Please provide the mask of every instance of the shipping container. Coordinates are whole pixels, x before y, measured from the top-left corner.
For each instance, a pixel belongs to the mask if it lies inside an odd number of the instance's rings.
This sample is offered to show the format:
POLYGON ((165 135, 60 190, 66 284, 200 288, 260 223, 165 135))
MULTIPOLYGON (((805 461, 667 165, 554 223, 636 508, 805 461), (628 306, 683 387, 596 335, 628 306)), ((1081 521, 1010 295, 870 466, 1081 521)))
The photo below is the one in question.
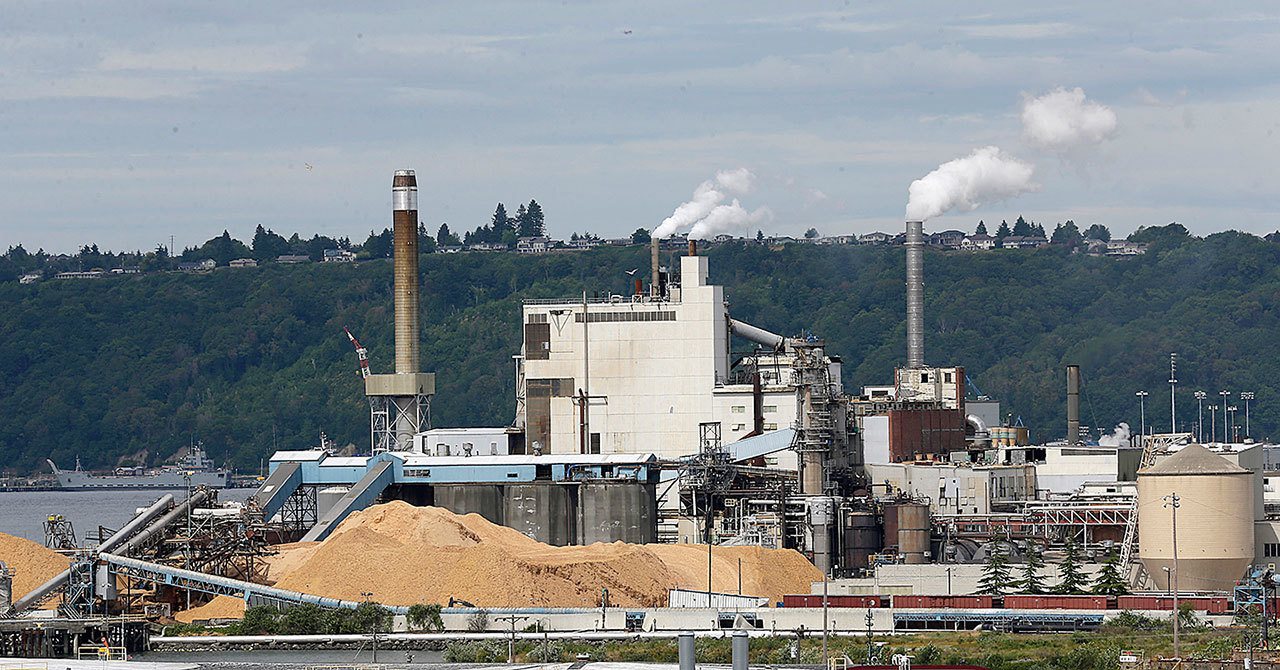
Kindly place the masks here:
POLYGON ((952 609, 989 609, 993 607, 993 600, 992 596, 967 595, 894 595, 891 600, 894 608, 952 609))
MULTIPOLYGON (((1130 595, 1117 597, 1117 609, 1123 610, 1154 611, 1172 611, 1174 600, 1172 596, 1160 595, 1130 595)), ((1196 611, 1203 611, 1210 614, 1226 614, 1231 611, 1230 600, 1227 596, 1187 596, 1178 598, 1179 606, 1188 604, 1196 611)))
MULTIPOLYGON (((827 607, 832 608, 878 608, 884 606, 884 600, 881 596, 869 595, 827 595, 827 607)), ((822 594, 795 594, 783 596, 783 606, 790 608, 822 608, 822 594)))
POLYGON ((1104 610, 1108 608, 1108 596, 1078 595, 1005 595, 1004 600, 1004 607, 1008 609, 1065 609, 1088 610, 1104 610))

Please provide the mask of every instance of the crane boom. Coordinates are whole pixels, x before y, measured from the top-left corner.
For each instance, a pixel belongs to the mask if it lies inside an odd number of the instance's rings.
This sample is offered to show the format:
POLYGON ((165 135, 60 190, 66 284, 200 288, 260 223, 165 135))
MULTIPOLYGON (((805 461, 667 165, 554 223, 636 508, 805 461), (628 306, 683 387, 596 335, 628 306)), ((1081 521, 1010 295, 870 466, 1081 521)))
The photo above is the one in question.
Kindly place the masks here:
POLYGON ((366 378, 370 377, 371 373, 369 366, 367 351, 358 341, 350 331, 344 325, 343 329, 355 349, 359 362, 360 374, 362 378, 366 378))

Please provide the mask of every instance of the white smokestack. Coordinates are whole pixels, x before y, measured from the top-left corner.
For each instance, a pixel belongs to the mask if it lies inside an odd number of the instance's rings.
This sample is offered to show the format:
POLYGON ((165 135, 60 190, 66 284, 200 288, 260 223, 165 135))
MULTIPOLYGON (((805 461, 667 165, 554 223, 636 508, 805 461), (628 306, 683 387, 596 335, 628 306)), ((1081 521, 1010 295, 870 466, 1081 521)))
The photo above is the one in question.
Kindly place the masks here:
POLYGON ((733 170, 719 171, 712 180, 705 181, 696 188, 691 200, 682 204, 653 231, 653 238, 666 238, 688 228, 690 239, 705 239, 721 233, 731 232, 771 220, 772 212, 765 206, 749 212, 736 199, 724 204, 733 195, 743 195, 752 191, 755 175, 743 167, 733 170))
POLYGON ((1032 165, 1002 152, 998 147, 988 146, 977 149, 969 156, 944 163, 924 177, 916 180, 910 185, 906 216, 907 221, 923 221, 933 218, 953 209, 969 211, 988 203, 1002 200, 1039 188, 1031 180, 1035 169, 1032 165))
POLYGON ((1067 89, 1059 88, 1043 95, 1025 100, 1022 109, 1023 134, 1028 143, 1037 147, 1057 152, 1066 152, 1078 147, 1098 144, 1115 135, 1117 128, 1117 116, 1109 107, 1087 99, 1082 88, 1067 89))

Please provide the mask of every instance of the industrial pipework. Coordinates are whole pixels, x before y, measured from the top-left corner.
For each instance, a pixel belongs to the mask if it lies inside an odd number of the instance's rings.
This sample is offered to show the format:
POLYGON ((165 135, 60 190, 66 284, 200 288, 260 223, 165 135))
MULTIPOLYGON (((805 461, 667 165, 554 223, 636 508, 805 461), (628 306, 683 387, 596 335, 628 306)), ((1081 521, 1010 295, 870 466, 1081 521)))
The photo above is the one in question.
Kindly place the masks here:
POLYGON ((419 372, 419 290, 417 188, 414 170, 400 170, 395 172, 393 179, 394 290, 395 334, 395 373, 400 374, 413 374, 419 372))
POLYGON ((907 278, 906 287, 907 309, 907 368, 911 369, 924 367, 923 318, 923 246, 922 221, 906 221, 906 268, 907 278))
POLYGON ((1080 376, 1079 365, 1067 365, 1066 370, 1067 396, 1067 433, 1066 440, 1068 445, 1075 445, 1080 443, 1080 410, 1079 406, 1080 376))

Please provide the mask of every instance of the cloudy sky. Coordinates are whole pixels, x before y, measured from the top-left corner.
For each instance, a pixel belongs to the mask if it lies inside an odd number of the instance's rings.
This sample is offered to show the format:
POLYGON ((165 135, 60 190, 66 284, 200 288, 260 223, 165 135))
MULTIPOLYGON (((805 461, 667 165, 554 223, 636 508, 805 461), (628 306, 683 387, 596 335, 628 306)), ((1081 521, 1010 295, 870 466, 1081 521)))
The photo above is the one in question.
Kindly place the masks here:
POLYGON ((0 0, 0 243, 67 252, 88 241, 113 249, 196 244, 224 230, 246 239, 258 223, 288 233, 364 236, 390 224, 390 181, 395 168, 417 169, 423 221, 472 229, 487 220, 497 202, 540 201, 554 237, 586 229, 609 237, 656 226, 718 171, 748 168, 756 177, 741 206, 771 212, 765 231, 796 235, 812 225, 828 235, 900 228, 910 183, 943 163, 990 144, 1035 167, 1035 191, 930 221, 928 228, 961 227, 1022 214, 1041 222, 1105 223, 1119 232, 1175 220, 1202 234, 1227 228, 1263 233, 1280 227, 1280 80, 1280 14, 1262 13, 1263 3, 1050 3, 987 3, 978 11, 970 3, 616 2, 410 3, 369 10, 370 3, 145 2, 87 3, 0 0), (1119 119, 1113 135, 1084 151, 1054 153, 1026 139, 1019 116, 1023 101, 1059 87, 1080 88, 1119 119))

